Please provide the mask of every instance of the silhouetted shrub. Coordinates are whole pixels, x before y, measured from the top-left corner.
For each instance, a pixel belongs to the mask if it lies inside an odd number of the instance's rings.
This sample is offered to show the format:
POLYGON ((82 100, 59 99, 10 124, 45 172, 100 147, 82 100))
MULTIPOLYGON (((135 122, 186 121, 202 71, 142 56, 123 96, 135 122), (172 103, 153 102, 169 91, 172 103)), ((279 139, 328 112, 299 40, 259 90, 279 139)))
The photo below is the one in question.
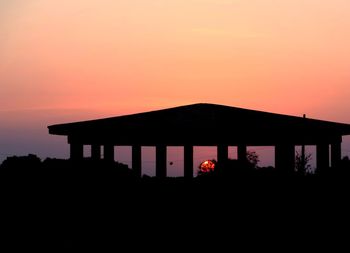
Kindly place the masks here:
POLYGON ((17 156, 7 157, 3 162, 0 167, 0 168, 5 170, 14 169, 24 169, 37 168, 37 169, 41 168, 41 159, 37 157, 37 156, 33 154, 30 154, 26 156, 17 156))
POLYGON ((295 168, 298 173, 303 175, 312 173, 313 172, 311 166, 310 162, 312 158, 312 155, 310 154, 305 154, 304 157, 298 151, 296 152, 295 161, 295 168))
POLYGON ((255 168, 255 164, 251 163, 247 160, 243 161, 231 159, 229 159, 223 162, 218 162, 216 167, 215 170, 215 175, 225 178, 235 177, 252 175, 256 169, 255 168))
POLYGON ((257 166, 260 160, 259 161, 259 157, 258 154, 254 151, 248 150, 246 156, 248 162, 250 166, 254 167, 252 168, 257 168, 257 166))

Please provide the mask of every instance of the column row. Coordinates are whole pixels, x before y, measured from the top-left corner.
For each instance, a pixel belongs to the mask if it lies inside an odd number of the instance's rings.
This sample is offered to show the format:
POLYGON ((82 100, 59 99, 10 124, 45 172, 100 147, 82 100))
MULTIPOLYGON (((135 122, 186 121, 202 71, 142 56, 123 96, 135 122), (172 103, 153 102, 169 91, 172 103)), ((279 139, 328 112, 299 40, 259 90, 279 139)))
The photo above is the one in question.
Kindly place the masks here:
MULTIPOLYGON (((329 167, 329 162, 331 159, 331 167, 338 167, 341 160, 341 142, 331 143, 331 152, 329 152, 329 144, 318 144, 316 147, 316 160, 318 169, 325 169, 329 167), (331 153, 331 158, 330 160, 329 153, 331 153)), ((295 167, 295 146, 292 144, 279 144, 275 146, 275 167, 278 169, 282 169, 290 171, 294 171, 295 167)), ((156 177, 167 177, 167 145, 156 145, 156 177)), ((193 145, 184 145, 184 177, 189 178, 193 177, 193 145)), ((142 147, 139 145, 132 145, 132 168, 137 174, 141 176, 142 160, 142 147)), ((70 157, 74 160, 78 160, 83 158, 83 145, 74 143, 70 143, 70 157)), ((218 161, 221 162, 228 159, 228 145, 217 145, 217 153, 218 161)), ((104 159, 110 161, 114 161, 114 145, 104 145, 103 154, 104 159)), ((247 159, 247 145, 237 145, 237 158, 242 161, 247 159)), ((101 159, 101 145, 91 145, 91 155, 92 159, 99 160, 101 159)))
MULTIPOLYGON (((331 144, 325 143, 320 143, 316 145, 316 167, 321 170, 328 169, 330 166, 329 162, 331 161, 331 167, 334 168, 339 167, 341 160, 341 142, 336 142, 331 144), (330 145, 331 149, 328 149, 330 145), (331 159, 329 158, 331 154, 331 159)), ((295 146, 292 144, 281 144, 275 146, 275 167, 278 169, 284 169, 290 171, 294 171, 295 167, 295 146)))
MULTIPOLYGON (((167 177, 167 145, 156 145, 156 177, 167 177)), ((193 153, 194 155, 193 146, 191 145, 184 145, 184 178, 192 178, 194 170, 193 153)), ((136 174, 141 176, 142 166, 142 147, 139 145, 132 145, 132 167, 136 174)), ((83 145, 74 143, 69 146, 71 147, 70 154, 71 159, 75 160, 79 160, 83 158, 83 145)), ((104 160, 114 161, 114 145, 103 145, 103 154, 104 160)), ((220 145, 217 147, 218 161, 224 161, 228 159, 228 145, 220 145)), ((91 158, 95 160, 100 160, 102 152, 101 151, 101 145, 91 145, 91 158)), ((240 145, 237 149, 237 153, 238 159, 244 160, 246 157, 247 149, 245 145, 240 145)))

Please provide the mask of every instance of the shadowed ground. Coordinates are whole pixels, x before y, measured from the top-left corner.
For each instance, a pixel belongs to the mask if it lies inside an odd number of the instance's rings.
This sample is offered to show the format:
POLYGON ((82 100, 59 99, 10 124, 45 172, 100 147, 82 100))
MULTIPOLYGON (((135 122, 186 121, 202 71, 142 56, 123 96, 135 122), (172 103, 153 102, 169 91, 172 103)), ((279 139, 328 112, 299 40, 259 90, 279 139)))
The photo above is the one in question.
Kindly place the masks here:
POLYGON ((41 162, 34 157, 27 157, 2 165, 1 169, 2 229, 6 234, 1 239, 13 248, 58 250, 95 249, 99 250, 106 248, 121 249, 126 246, 130 251, 141 246, 145 250, 175 248, 187 245, 205 248, 209 247, 231 249, 237 249, 242 244, 248 249, 253 242, 263 245, 276 246, 275 242, 284 242, 291 246, 303 241, 309 242, 315 237, 321 243, 321 237, 336 233, 348 224, 349 177, 345 174, 323 174, 310 176, 290 175, 271 172, 246 174, 238 173, 200 177, 190 180, 182 178, 169 178, 161 179, 145 177, 139 179, 126 166, 116 163, 94 163, 90 160, 77 164, 62 160, 48 160, 41 162))

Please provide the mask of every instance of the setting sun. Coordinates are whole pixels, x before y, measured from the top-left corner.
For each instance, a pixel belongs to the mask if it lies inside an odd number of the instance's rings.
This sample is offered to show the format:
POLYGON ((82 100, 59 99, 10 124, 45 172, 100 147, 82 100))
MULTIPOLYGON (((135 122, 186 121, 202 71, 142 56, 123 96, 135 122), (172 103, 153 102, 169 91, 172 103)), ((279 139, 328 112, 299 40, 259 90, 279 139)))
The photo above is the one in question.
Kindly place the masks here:
POLYGON ((216 165, 216 161, 214 160, 207 160, 203 162, 199 165, 199 172, 197 173, 202 174, 206 174, 214 171, 216 165))

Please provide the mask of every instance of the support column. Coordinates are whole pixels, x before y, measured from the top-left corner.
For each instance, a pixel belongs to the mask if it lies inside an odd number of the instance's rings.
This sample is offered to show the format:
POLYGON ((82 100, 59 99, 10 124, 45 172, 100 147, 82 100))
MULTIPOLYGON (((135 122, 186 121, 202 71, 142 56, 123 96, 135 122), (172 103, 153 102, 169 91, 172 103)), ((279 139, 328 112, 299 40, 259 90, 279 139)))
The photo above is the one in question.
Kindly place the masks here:
POLYGON ((133 145, 132 148, 132 168, 137 175, 140 176, 141 176, 142 172, 142 155, 141 146, 139 145, 133 145))
POLYGON ((289 172, 294 172, 295 170, 295 146, 292 144, 279 144, 275 146, 275 165, 276 169, 282 169, 289 172))
POLYGON ((226 162, 228 159, 228 146, 226 145, 218 145, 217 148, 217 156, 218 162, 226 162))
POLYGON ((71 143, 70 146, 70 159, 75 161, 80 160, 84 159, 83 158, 83 144, 75 143, 71 143))
POLYGON ((184 146, 184 177, 187 178, 193 178, 193 146, 189 145, 185 145, 187 146, 184 146))
POLYGON ((245 145, 238 145, 237 148, 237 156, 238 160, 244 162, 242 161, 246 161, 247 157, 247 146, 245 145))
POLYGON ((91 145, 91 156, 93 160, 100 160, 101 158, 101 146, 99 145, 91 145))
POLYGON ((340 166, 341 160, 341 141, 330 144, 332 145, 331 146, 331 167, 334 168, 338 168, 340 166))
POLYGON ((110 144, 106 144, 105 146, 104 144, 104 160, 109 161, 114 161, 114 146, 110 144))
POLYGON ((316 159, 317 169, 320 170, 328 169, 329 167, 329 145, 325 143, 321 143, 323 144, 318 144, 316 147, 316 159))
POLYGON ((165 178, 167 175, 167 149, 165 145, 157 145, 156 148, 156 177, 165 178))

